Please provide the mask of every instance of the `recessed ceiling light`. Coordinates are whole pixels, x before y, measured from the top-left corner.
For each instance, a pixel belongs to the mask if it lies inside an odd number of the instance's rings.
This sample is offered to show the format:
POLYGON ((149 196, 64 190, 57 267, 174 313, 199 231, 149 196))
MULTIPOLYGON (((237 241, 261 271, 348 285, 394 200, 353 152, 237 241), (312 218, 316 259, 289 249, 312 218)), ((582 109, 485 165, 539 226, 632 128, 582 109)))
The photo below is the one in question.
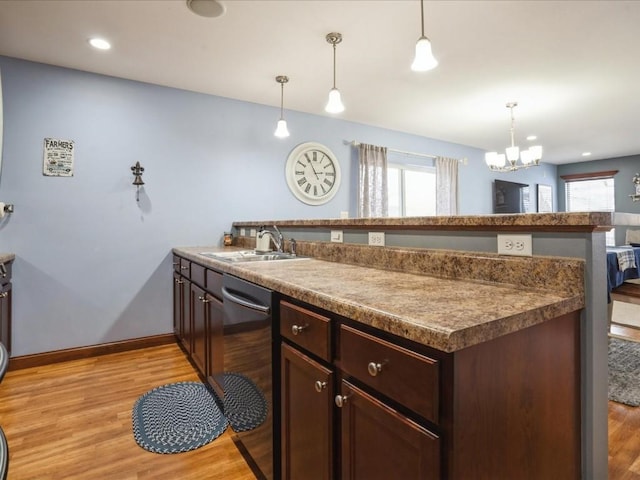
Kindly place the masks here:
POLYGON ((106 40, 101 38, 94 37, 94 38, 89 39, 89 44, 93 47, 100 50, 108 50, 111 48, 111 44, 106 40))
POLYGON ((583 151, 582 156, 586 157, 591 155, 591 152, 584 152, 583 151))
POLYGON ((530 135, 525 138, 529 141, 532 141, 537 139, 537 136, 535 135, 530 135))
POLYGON ((200 16, 212 18, 221 16, 225 13, 226 9, 224 5, 220 2, 216 0, 186 0, 187 7, 194 13, 200 16))

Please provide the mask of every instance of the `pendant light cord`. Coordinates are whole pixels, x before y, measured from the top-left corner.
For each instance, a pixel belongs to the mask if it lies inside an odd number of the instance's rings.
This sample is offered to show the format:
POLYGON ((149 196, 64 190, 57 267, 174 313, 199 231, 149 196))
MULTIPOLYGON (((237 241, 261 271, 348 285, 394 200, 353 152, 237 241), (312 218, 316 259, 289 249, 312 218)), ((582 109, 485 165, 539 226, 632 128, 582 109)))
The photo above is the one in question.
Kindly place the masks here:
POLYGON ((282 120, 283 118, 283 104, 284 86, 284 82, 282 82, 281 85, 281 115, 280 119, 282 120))
POLYGON ((336 86, 336 44, 334 41, 333 46, 333 87, 335 90, 336 86))
POLYGON ((421 31, 422 37, 425 37, 424 30, 424 0, 421 0, 421 31))

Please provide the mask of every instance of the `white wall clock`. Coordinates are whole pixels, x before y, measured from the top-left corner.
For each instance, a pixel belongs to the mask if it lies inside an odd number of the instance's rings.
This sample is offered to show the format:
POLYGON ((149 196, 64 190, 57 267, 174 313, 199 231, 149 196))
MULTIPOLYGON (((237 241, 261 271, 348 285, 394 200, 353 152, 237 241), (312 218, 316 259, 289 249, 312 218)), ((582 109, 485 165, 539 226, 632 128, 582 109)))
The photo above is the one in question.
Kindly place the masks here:
POLYGON ((288 156, 285 173, 288 186, 294 195, 301 201, 310 205, 321 205, 333 198, 340 186, 341 176, 340 166, 338 160, 329 148, 316 142, 306 142, 295 147, 288 156))

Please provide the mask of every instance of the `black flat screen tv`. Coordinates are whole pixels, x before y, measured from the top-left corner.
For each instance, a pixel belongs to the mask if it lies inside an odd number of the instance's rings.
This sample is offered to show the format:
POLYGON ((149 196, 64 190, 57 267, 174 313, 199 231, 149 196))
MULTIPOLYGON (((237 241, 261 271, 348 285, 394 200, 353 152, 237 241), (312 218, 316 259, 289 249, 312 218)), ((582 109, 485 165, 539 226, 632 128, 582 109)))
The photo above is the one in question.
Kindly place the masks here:
POLYGON ((495 179, 493 189, 493 214, 520 213, 527 213, 529 204, 529 185, 519 183, 500 180, 495 179))

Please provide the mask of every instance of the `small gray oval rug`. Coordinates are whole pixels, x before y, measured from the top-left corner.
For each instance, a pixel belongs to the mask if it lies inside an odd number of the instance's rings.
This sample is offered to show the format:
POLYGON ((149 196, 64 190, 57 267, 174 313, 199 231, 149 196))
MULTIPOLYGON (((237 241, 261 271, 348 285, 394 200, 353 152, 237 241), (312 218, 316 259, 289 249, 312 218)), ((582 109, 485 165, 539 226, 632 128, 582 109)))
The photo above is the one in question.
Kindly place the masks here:
POLYGON ((157 387, 138 398, 133 408, 133 429, 135 441, 143 448, 154 453, 179 453, 196 449, 212 441, 224 432, 228 423, 215 401, 214 393, 204 384, 196 382, 180 382, 157 387))

